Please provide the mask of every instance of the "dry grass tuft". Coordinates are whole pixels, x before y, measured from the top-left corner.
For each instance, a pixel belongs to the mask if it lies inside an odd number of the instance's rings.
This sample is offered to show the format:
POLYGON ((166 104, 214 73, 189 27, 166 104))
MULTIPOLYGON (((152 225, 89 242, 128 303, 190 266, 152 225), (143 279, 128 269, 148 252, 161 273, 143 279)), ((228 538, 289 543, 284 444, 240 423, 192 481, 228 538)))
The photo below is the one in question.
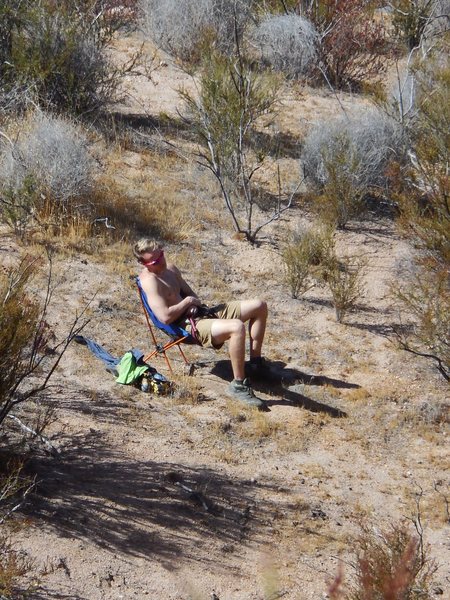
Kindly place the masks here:
POLYGON ((186 405, 197 405, 205 399, 199 379, 185 375, 176 374, 173 378, 175 384, 172 399, 175 404, 186 405))
POLYGON ((17 600, 25 599, 37 583, 27 586, 28 589, 21 592, 19 587, 23 578, 30 575, 33 571, 35 567, 34 563, 23 553, 15 549, 6 535, 0 534, 0 594, 2 598, 14 598, 17 600))

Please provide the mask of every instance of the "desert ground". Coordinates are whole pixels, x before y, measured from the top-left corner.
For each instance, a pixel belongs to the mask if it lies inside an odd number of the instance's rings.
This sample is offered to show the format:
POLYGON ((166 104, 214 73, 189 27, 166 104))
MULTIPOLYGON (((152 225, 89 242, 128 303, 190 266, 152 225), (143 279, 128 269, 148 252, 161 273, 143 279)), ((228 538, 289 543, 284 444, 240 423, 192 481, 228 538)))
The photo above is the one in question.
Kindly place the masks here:
MULTIPOLYGON (((192 79, 162 54, 152 79, 129 78, 127 100, 114 110, 121 114, 117 142, 108 146, 98 138, 96 148, 102 171, 153 210, 152 202, 166 198, 181 215, 179 239, 163 241, 166 252, 207 305, 228 298, 262 297, 268 301, 270 316, 264 351, 283 379, 283 386, 257 385, 257 393, 268 402, 269 412, 256 412, 227 397, 227 386, 231 376, 226 347, 216 352, 195 347, 185 349, 190 361, 198 363, 193 376, 187 377, 176 351, 171 351, 176 373, 172 377, 159 357, 152 364, 176 383, 174 395, 154 396, 131 386, 120 386, 85 346, 70 343, 46 396, 55 413, 45 433, 57 452, 56 456, 38 445, 28 468, 37 478, 36 489, 16 517, 27 522, 14 533, 14 542, 33 562, 39 581, 31 599, 86 600, 153 599, 176 600, 312 600, 325 598, 341 564, 347 584, 354 578, 355 551, 361 523, 376 531, 406 520, 414 533, 419 518, 426 550, 438 567, 431 586, 436 597, 450 597, 448 387, 431 362, 398 349, 392 332, 400 317, 389 291, 392 281, 402 281, 415 250, 399 233, 391 216, 372 215, 337 234, 340 253, 366 257, 365 294, 341 324, 337 322, 328 291, 315 287, 299 299, 292 299, 284 280, 281 251, 288 230, 311 222, 312 216, 300 201, 264 231, 254 246, 234 234, 214 180, 189 157, 192 143, 175 125, 181 106, 177 88, 192 85, 192 79), (142 148, 126 139, 136 122, 141 123, 142 148), (165 142, 178 145, 175 153, 165 142)), ((85 309, 90 321, 82 332, 118 357, 133 347, 146 351, 151 345, 133 279, 139 270, 128 243, 113 241, 93 247, 60 247, 53 257, 55 288, 47 320, 58 339, 66 334, 76 313, 85 309)), ((297 146, 314 119, 324 119, 366 101, 355 96, 287 83, 276 115, 265 126, 269 134, 291 141, 280 161, 285 183, 293 189, 300 176, 297 146)), ((0 239, 0 261, 14 261, 23 250, 5 230, 0 239)), ((126 37, 118 43, 118 52, 126 52, 139 42, 126 37)))

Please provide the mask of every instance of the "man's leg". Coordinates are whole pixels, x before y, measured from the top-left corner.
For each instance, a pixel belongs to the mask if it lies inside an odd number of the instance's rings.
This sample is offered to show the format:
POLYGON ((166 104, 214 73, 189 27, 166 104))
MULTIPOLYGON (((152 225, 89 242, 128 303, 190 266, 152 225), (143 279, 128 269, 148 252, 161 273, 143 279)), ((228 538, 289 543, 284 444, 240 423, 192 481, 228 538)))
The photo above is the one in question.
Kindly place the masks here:
POLYGON ((211 335, 213 343, 217 344, 221 344, 228 340, 229 342, 229 351, 234 379, 241 380, 245 379, 245 372, 244 368, 245 362, 245 325, 240 319, 214 319, 211 323, 211 335))
POLYGON ((250 359, 261 357, 262 348, 265 332, 268 313, 267 302, 257 299, 252 300, 245 300, 241 302, 241 320, 244 322, 249 321, 248 330, 249 328, 250 352, 250 359))
POLYGON ((214 344, 220 344, 229 341, 229 351, 234 379, 230 384, 228 389, 230 394, 235 398, 240 400, 249 406, 262 410, 266 410, 266 405, 260 398, 256 397, 250 385, 249 381, 245 377, 245 338, 246 334, 244 321, 237 319, 213 319, 211 325, 211 337, 214 344))

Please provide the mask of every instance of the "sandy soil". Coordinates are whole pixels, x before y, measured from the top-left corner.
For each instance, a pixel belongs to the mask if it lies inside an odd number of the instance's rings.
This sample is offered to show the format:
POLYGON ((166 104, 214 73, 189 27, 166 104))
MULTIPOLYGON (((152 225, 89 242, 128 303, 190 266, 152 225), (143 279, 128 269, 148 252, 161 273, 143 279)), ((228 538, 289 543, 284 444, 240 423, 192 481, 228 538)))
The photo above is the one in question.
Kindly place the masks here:
MULTIPOLYGON (((63 600, 175 599, 256 600, 264 599, 309 600, 324 598, 342 560, 347 581, 353 577, 355 541, 361 520, 378 527, 417 517, 419 507, 426 542, 439 567, 432 588, 438 597, 450 597, 450 553, 448 511, 448 422, 444 414, 449 390, 430 363, 397 350, 389 335, 399 318, 388 296, 390 282, 402 276, 401 265, 413 252, 388 219, 371 219, 339 235, 339 248, 367 256, 366 295, 342 325, 337 323, 328 293, 314 288, 301 300, 291 299, 283 281, 279 248, 288 227, 308 220, 300 207, 267 230, 257 248, 235 238, 226 221, 197 230, 184 244, 167 244, 167 255, 181 263, 187 279, 208 303, 228 292, 236 298, 264 296, 271 307, 265 352, 285 379, 284 387, 258 386, 258 393, 267 400, 270 412, 256 413, 231 401, 226 394, 230 373, 226 352, 187 348, 188 358, 202 362, 191 380, 181 377, 182 365, 174 351, 179 393, 173 397, 153 396, 116 383, 84 346, 71 344, 57 372, 48 401, 55 407, 55 419, 46 432, 59 453, 58 458, 38 451, 30 466, 40 482, 22 513, 30 520, 15 536, 15 543, 32 558, 42 575, 40 588, 30 597, 63 600)), ((54 258, 58 283, 48 318, 57 336, 64 335, 68 323, 93 295, 85 334, 118 356, 132 347, 148 348, 149 341, 131 276, 137 272, 133 259, 112 245, 108 254, 76 252, 54 258)), ((133 97, 123 112, 176 115, 177 87, 188 78, 165 59, 151 82, 133 80, 133 97)), ((327 93, 291 87, 285 94, 275 127, 292 137, 304 135, 305 128, 318 114, 324 119, 340 110, 336 97, 327 93)), ((134 177, 142 167, 138 153, 125 149, 117 177, 134 177)), ((197 182, 195 168, 181 165, 178 175, 187 188, 186 198, 197 182)), ((17 251, 6 236, 0 239, 1 260, 17 251)), ((339 101, 350 108, 358 100, 341 94, 339 101)), ((298 165, 292 157, 287 166, 294 178, 298 165)), ((165 374, 163 361, 154 363, 165 374)))

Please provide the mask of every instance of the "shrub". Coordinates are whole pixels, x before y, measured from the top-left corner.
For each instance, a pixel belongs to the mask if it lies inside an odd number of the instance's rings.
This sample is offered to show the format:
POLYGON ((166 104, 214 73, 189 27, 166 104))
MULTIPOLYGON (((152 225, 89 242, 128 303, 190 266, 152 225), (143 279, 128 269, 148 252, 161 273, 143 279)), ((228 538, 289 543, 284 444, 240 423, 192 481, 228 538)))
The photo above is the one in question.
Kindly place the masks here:
POLYGON ((37 272, 38 260, 26 256, 19 265, 0 271, 0 429, 4 427, 5 420, 14 408, 36 397, 44 391, 51 377, 58 365, 73 335, 81 331, 87 322, 81 323, 84 316, 84 311, 77 315, 70 324, 68 335, 58 343, 47 322, 46 317, 51 297, 52 282, 51 277, 51 260, 45 296, 42 301, 28 292, 31 279, 37 272))
POLYGON ((393 15, 392 22, 396 33, 401 40, 405 42, 410 50, 420 46, 424 38, 430 38, 443 31, 448 30, 449 20, 450 20, 449 11, 450 6, 448 0, 393 0, 391 4, 393 11, 393 15))
POLYGON ((356 583, 345 593, 342 588, 342 574, 338 575, 329 590, 331 600, 376 600, 431 600, 432 596, 430 589, 432 575, 436 570, 434 563, 425 556, 421 540, 410 533, 405 523, 399 523, 383 530, 376 530, 364 524, 360 535, 355 541, 356 551, 356 583))
POLYGON ((359 165, 357 158, 352 153, 350 137, 346 134, 342 134, 334 138, 334 148, 327 147, 322 150, 323 162, 327 175, 327 180, 319 195, 314 198, 314 205, 317 212, 324 222, 334 227, 345 228, 349 221, 359 216, 363 211, 363 199, 369 189, 358 179, 359 165))
POLYGON ((8 147, 3 155, 1 176, 2 186, 13 188, 22 188, 25 178, 32 177, 43 191, 47 191, 56 202, 65 203, 70 199, 83 197, 92 190, 94 162, 89 152, 87 139, 73 123, 66 119, 55 117, 42 113, 38 113, 32 118, 29 131, 21 137, 14 147, 8 147))
POLYGON ((35 577, 33 583, 27 586, 27 589, 23 589, 21 585, 24 576, 30 576, 33 572, 35 565, 32 560, 29 559, 25 553, 15 549, 8 538, 4 533, 0 533, 0 597, 6 599, 14 598, 17 600, 26 600, 36 588, 38 583, 35 577))
POLYGON ((334 242, 332 229, 320 228, 315 230, 311 228, 297 231, 291 234, 282 252, 282 257, 284 264, 286 281, 290 289, 292 298, 297 298, 316 285, 318 278, 320 281, 322 269, 328 264, 329 258, 333 252, 334 242))
POLYGON ((305 175, 316 192, 322 194, 323 212, 328 213, 329 219, 340 227, 344 227, 349 220, 360 212, 363 199, 370 189, 375 188, 379 191, 385 191, 389 181, 387 170, 390 161, 395 159, 400 163, 404 163, 406 152, 406 144, 404 131, 399 124, 379 110, 371 109, 356 114, 350 118, 346 116, 330 122, 322 122, 316 125, 306 137, 301 157, 305 175))
POLYGON ((262 62, 293 77, 307 74, 316 66, 317 56, 317 45, 319 38, 314 26, 308 20, 293 14, 287 15, 274 15, 265 17, 252 33, 252 40, 260 50, 262 62))
POLYGON ((17 401, 16 391, 29 369, 28 362, 30 347, 38 344, 38 336, 41 308, 37 301, 26 295, 25 289, 31 276, 36 268, 36 262, 29 265, 21 264, 18 269, 11 269, 0 275, 0 427, 17 401))
POLYGON ((401 307, 415 320, 410 328, 398 328, 396 332, 396 338, 401 348, 411 353, 434 361, 437 369, 446 380, 450 382, 450 348, 449 341, 450 319, 450 292, 448 282, 448 271, 444 268, 438 271, 432 266, 427 269, 423 266, 408 278, 408 283, 401 285, 396 283, 392 288, 394 296, 400 303, 401 307))
POLYGON ((144 30, 155 42, 160 47, 177 58, 191 62, 197 62, 201 57, 201 51, 202 41, 206 35, 211 35, 215 41, 217 49, 222 52, 228 52, 234 48, 235 40, 235 31, 241 36, 245 25, 250 15, 251 0, 198 0, 194 3, 190 0, 141 0, 140 4, 144 30))
POLYGON ((450 295, 448 277, 448 267, 450 263, 450 242, 449 181, 448 172, 450 140, 449 128, 450 114, 450 70, 441 47, 437 46, 435 55, 429 54, 426 60, 418 63, 413 71, 417 86, 416 113, 410 124, 412 144, 409 164, 402 169, 394 170, 395 196, 400 212, 399 224, 403 233, 408 237, 419 251, 415 256, 415 268, 408 285, 394 287, 394 294, 400 302, 400 307, 414 317, 415 322, 408 332, 397 330, 397 338, 403 349, 434 361, 441 375, 448 381, 450 377, 450 357, 448 348, 449 312, 450 295))
POLYGON ((356 302, 360 299, 364 291, 363 279, 364 269, 366 265, 365 260, 357 260, 348 258, 334 259, 329 260, 324 273, 324 277, 330 289, 332 296, 333 305, 335 309, 337 322, 341 323, 348 311, 354 307, 356 302))
POLYGON ((61 217, 69 214, 75 200, 81 201, 90 193, 94 185, 94 163, 88 149, 87 140, 77 127, 68 120, 38 113, 30 121, 28 131, 21 134, 16 143, 6 146, 0 158, 0 204, 2 217, 16 229, 20 224, 20 231, 24 232, 31 219, 37 218, 44 213, 54 212, 61 217))
POLYGON ((364 81, 379 81, 386 70, 386 57, 389 53, 389 45, 382 25, 374 20, 372 10, 376 3, 366 0, 319 0, 308 3, 304 15, 312 21, 321 36, 319 52, 323 72, 329 83, 339 88, 345 87, 358 88, 364 81))
POLYGON ((283 13, 281 14, 295 13, 296 9, 297 9, 299 4, 299 0, 257 0, 256 5, 256 9, 264 13, 269 12, 275 14, 283 13))
POLYGON ((109 12, 104 10, 108 2, 90 1, 75 3, 65 1, 58 3, 48 0, 40 2, 7 0, 1 8, 4 17, 0 30, 0 50, 2 83, 0 93, 1 108, 17 110, 31 102, 45 108, 81 114, 98 110, 115 99, 121 75, 134 66, 137 57, 133 58, 128 66, 118 67, 112 65, 104 51, 109 47, 114 26, 109 12), (12 106, 14 100, 18 102, 17 106, 12 106))
POLYGON ((328 182, 328 174, 324 157, 326 150, 332 155, 346 144, 349 161, 355 161, 355 172, 353 177, 357 186, 370 187, 384 187, 389 181, 386 171, 386 167, 391 160, 404 161, 406 152, 406 144, 405 133, 399 124, 380 110, 371 108, 356 112, 350 117, 346 115, 330 122, 322 122, 316 125, 310 132, 305 141, 301 157, 303 162, 306 176, 313 182, 316 187, 322 187, 328 182))
POLYGON ((417 113, 411 124, 411 132, 413 151, 410 155, 410 161, 396 198, 399 203, 405 230, 413 233, 416 243, 442 267, 450 263, 450 216, 448 206, 449 186, 448 165, 450 161, 450 68, 440 49, 434 57, 429 57, 417 65, 414 72, 417 84, 417 113))

